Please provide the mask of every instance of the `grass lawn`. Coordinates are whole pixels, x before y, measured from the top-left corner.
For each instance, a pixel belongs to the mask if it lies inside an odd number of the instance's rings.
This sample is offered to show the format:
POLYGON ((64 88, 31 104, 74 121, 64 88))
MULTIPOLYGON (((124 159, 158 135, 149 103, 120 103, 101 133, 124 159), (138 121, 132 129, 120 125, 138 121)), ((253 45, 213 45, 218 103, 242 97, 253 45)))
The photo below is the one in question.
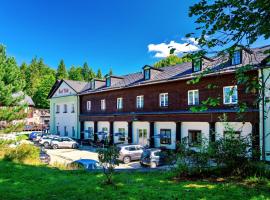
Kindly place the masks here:
POLYGON ((35 200, 42 199, 66 199, 70 200, 89 199, 142 199, 228 199, 270 199, 270 182, 258 185, 254 185, 231 182, 227 183, 214 183, 206 181, 190 181, 176 182, 172 181, 167 173, 158 172, 144 173, 120 173, 115 176, 115 186, 103 185, 104 178, 102 174, 96 173, 89 173, 82 171, 64 171, 38 166, 31 166, 16 164, 9 162, 0 161, 0 200, 13 199, 31 199, 35 200))

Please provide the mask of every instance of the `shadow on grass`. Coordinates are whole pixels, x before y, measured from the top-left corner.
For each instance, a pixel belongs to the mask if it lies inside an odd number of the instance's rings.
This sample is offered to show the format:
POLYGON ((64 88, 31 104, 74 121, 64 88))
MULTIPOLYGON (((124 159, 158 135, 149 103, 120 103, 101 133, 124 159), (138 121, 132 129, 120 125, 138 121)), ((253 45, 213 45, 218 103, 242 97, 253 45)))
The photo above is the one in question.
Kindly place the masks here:
POLYGON ((0 200, 13 199, 69 199, 73 200, 82 199, 168 199, 263 199, 270 198, 269 180, 266 184, 259 187, 250 188, 236 183, 211 183, 207 181, 188 181, 176 182, 171 179, 167 172, 152 172, 148 173, 132 172, 118 172, 114 177, 115 185, 103 185, 104 177, 102 173, 81 171, 70 171, 51 168, 44 166, 32 166, 3 161, 0 161, 0 200))

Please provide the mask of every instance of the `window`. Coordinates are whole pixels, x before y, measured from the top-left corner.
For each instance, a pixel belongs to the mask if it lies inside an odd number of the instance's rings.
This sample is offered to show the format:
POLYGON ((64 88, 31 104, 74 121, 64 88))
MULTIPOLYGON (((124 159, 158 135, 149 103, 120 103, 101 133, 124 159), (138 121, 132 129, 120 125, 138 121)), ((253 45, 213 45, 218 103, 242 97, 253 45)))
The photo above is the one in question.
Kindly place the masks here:
POLYGON ((150 69, 145 69, 144 72, 144 76, 145 80, 149 80, 150 78, 150 69))
POLYGON ((238 51, 234 51, 231 58, 231 63, 232 65, 236 65, 241 64, 242 61, 241 58, 242 60, 241 55, 241 50, 236 50, 238 51))
POLYGON ((160 144, 171 144, 171 129, 160 129, 160 144))
POLYGON ((68 133, 67 128, 68 127, 64 126, 64 136, 68 136, 68 133))
POLYGON ((136 104, 138 109, 139 109, 143 108, 144 104, 144 97, 142 94, 141 96, 137 96, 137 99, 136 104))
POLYGON ((94 89, 95 89, 95 80, 92 80, 91 84, 91 88, 94 89))
POLYGON ((223 100, 224 104, 237 104, 238 102, 238 95, 237 86, 227 86, 223 88, 223 100))
POLYGON ((59 126, 56 126, 56 134, 59 135, 60 135, 59 126))
POLYGON ((202 63, 201 59, 199 58, 195 59, 194 58, 192 62, 193 72, 196 72, 201 71, 202 63))
POLYGON ((188 93, 188 105, 198 105, 199 103, 199 91, 197 90, 189 90, 188 93))
POLYGON ((91 138, 93 135, 93 127, 88 127, 87 134, 88 132, 88 138, 91 138))
POLYGON ((75 108, 74 104, 72 104, 72 108, 71 113, 75 113, 75 108))
POLYGON ((240 139, 240 131, 224 131, 223 134, 225 139, 240 139))
POLYGON ((123 98, 117 98, 117 109, 119 110, 123 109, 123 98))
POLYGON ((103 127, 102 130, 102 132, 104 132, 108 133, 108 128, 107 127, 103 127))
POLYGON ((106 86, 109 87, 111 86, 111 78, 109 77, 107 78, 106 79, 106 86))
POLYGON ((87 110, 90 111, 91 109, 91 101, 87 101, 87 110))
POLYGON ((125 141, 126 137, 125 139, 125 128, 118 128, 118 140, 121 141, 125 141))
POLYGON ((60 113, 60 105, 56 105, 56 113, 60 113))
POLYGON ((101 102, 101 110, 105 110, 106 108, 106 103, 105 99, 102 99, 101 102))
POLYGON ((67 113, 67 104, 64 104, 64 112, 62 113, 67 113))
POLYGON ((75 129, 73 125, 72 128, 72 137, 75 137, 75 129))
POLYGON ((168 107, 168 93, 161 93, 160 96, 160 107, 168 107))
POLYGON ((189 146, 193 147, 200 146, 202 142, 202 134, 200 130, 189 130, 188 133, 188 140, 189 146))

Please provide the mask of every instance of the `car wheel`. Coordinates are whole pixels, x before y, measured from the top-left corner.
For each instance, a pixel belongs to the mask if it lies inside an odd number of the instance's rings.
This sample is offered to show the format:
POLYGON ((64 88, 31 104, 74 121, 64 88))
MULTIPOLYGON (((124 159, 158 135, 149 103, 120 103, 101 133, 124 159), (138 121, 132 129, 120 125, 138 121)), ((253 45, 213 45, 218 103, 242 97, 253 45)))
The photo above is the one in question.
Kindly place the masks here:
POLYGON ((72 147, 72 149, 77 149, 77 145, 75 144, 73 144, 72 147))
POLYGON ((151 162, 150 167, 152 168, 156 168, 157 166, 156 162, 151 162))
POLYGON ((54 149, 58 149, 58 145, 55 144, 51 147, 54 149))
POLYGON ((129 156, 125 156, 123 159, 123 162, 126 164, 130 163, 131 159, 129 156))
POLYGON ((49 143, 47 142, 46 142, 42 145, 46 148, 50 147, 49 146, 49 143))
POLYGON ((145 166, 141 161, 140 164, 142 167, 146 167, 145 166))

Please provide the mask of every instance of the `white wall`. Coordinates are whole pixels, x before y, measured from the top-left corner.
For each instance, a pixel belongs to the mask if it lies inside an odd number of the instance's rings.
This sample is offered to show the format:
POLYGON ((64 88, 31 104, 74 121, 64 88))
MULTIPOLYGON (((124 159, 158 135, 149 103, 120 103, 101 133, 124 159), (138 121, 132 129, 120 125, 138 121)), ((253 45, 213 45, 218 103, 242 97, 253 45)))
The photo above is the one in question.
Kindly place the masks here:
MULTIPOLYGON (((134 144, 138 144, 138 129, 146 129, 147 131, 147 138, 150 139, 150 123, 148 122, 133 122, 132 129, 133 131, 132 140, 134 144)), ((148 146, 149 144, 149 139, 148 141, 148 146)))
MULTIPOLYGON (((125 130, 125 135, 126 139, 125 143, 128 143, 128 139, 127 141, 128 135, 128 122, 122 121, 117 121, 115 122, 114 123, 114 128, 113 133, 117 133, 119 132, 118 129, 120 128, 124 128, 125 130)), ((121 142, 117 139, 120 137, 114 136, 114 143, 116 143, 121 142)))
POLYGON ((176 123, 174 122, 155 122, 154 127, 154 135, 159 135, 160 133, 160 129, 170 129, 171 131, 171 143, 170 145, 160 144, 160 138, 156 137, 155 136, 154 142, 155 140, 155 147, 165 146, 166 148, 171 149, 175 149, 176 147, 176 123))
POLYGON ((89 127, 91 127, 93 130, 94 133, 94 122, 92 121, 85 121, 84 124, 84 131, 85 129, 84 137, 85 139, 89 139, 89 133, 87 132, 89 127))
POLYGON ((238 131, 242 132, 240 134, 241 137, 245 137, 251 134, 252 132, 252 124, 248 122, 243 123, 241 122, 218 122, 215 124, 216 134, 216 140, 223 137, 224 133, 224 131, 228 130, 228 127, 233 129, 234 131, 238 131))
POLYGON ((210 127, 208 122, 182 122, 181 125, 181 136, 182 138, 187 137, 188 137, 188 131, 191 130, 200 130, 202 133, 202 138, 207 142, 209 139, 209 133, 210 127))
POLYGON ((71 88, 64 82, 62 82, 62 83, 59 87, 55 92, 53 96, 53 98, 56 97, 68 96, 72 95, 76 95, 76 92, 71 88))
POLYGON ((110 122, 106 121, 99 121, 97 125, 98 129, 98 132, 101 132, 103 128, 107 128, 109 134, 110 132, 110 122))

